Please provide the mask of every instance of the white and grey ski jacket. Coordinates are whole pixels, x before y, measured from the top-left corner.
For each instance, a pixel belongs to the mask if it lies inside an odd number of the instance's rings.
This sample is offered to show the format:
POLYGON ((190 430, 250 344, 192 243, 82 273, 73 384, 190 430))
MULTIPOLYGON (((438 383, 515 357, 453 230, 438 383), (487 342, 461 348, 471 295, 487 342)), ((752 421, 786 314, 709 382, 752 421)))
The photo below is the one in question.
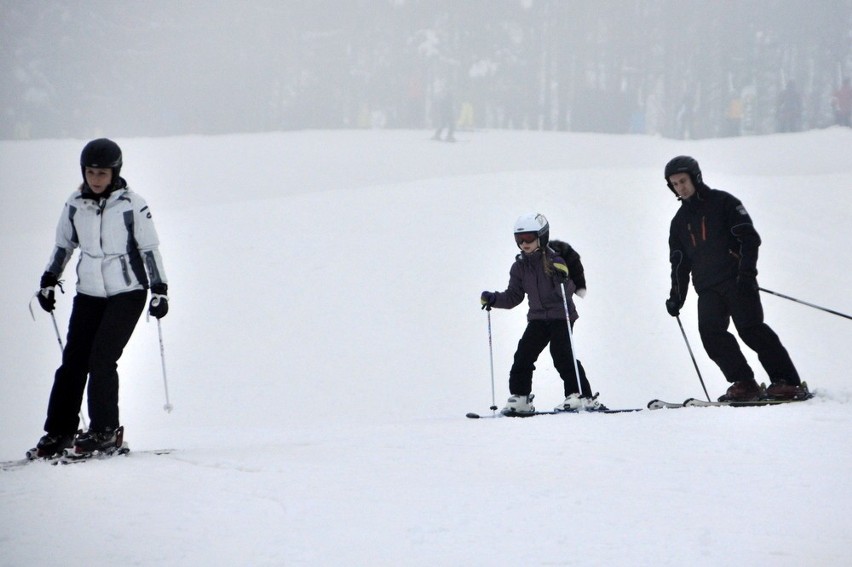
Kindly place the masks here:
POLYGON ((96 297, 108 297, 134 290, 148 289, 152 285, 167 283, 162 261, 158 248, 159 242, 149 209, 144 199, 125 185, 102 198, 86 189, 75 191, 66 202, 56 230, 56 244, 46 269, 60 278, 76 247, 81 248, 77 267, 77 292, 96 297))

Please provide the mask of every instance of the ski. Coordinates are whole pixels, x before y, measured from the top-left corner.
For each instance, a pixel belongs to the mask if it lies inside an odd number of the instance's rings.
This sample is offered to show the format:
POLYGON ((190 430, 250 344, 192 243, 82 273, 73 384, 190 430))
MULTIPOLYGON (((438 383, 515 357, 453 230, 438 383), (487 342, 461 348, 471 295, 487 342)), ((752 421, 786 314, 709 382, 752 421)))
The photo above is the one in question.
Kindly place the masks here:
POLYGON ((754 407, 780 405, 788 403, 804 401, 813 397, 811 394, 808 398, 796 399, 761 399, 750 401, 743 401, 739 402, 735 401, 712 402, 694 398, 690 398, 681 403, 666 402, 658 399, 652 400, 648 403, 648 408, 652 410, 665 409, 672 409, 690 407, 754 407))
POLYGON ((683 404, 684 407, 752 407, 771 406, 804 401, 812 398, 814 395, 809 393, 808 397, 803 398, 785 399, 761 399, 750 401, 724 401, 710 402, 693 398, 685 400, 683 404))
MULTIPOLYGON (((128 443, 122 443, 121 447, 103 451, 96 451, 91 453, 75 454, 72 449, 67 450, 60 458, 50 461, 54 465, 66 465, 87 462, 93 460, 103 460, 118 456, 127 456, 131 455, 131 451, 128 443)), ((156 449, 152 450, 133 451, 132 454, 166 455, 173 453, 173 449, 156 449)))
POLYGON ((79 453, 73 448, 66 449, 60 457, 53 462, 53 464, 60 464, 64 465, 96 459, 103 460, 118 455, 125 455, 129 453, 130 449, 127 443, 122 442, 120 446, 89 452, 79 453))
POLYGON ((47 457, 27 457, 22 459, 18 459, 0 462, 0 471, 8 471, 18 469, 34 463, 42 462, 45 463, 52 463, 59 458, 59 454, 47 457))
POLYGON ((606 414, 629 413, 643 411, 644 408, 620 408, 612 409, 606 408, 608 409, 596 409, 580 411, 561 411, 557 413, 593 413, 591 414, 599 413, 606 414))
POLYGON ((526 418, 541 415, 574 414, 588 413, 591 414, 603 414, 626 413, 641 411, 644 408, 626 408, 622 409, 593 409, 580 411, 578 410, 539 410, 527 413, 505 413, 499 412, 492 414, 481 415, 474 412, 470 412, 466 414, 466 418, 477 419, 506 417, 517 418, 526 418))
POLYGON ((813 397, 812 393, 807 398, 795 399, 761 399, 750 401, 717 401, 713 402, 694 398, 690 398, 681 403, 666 402, 658 399, 651 400, 648 404, 647 408, 652 410, 665 409, 672 409, 690 407, 754 407, 780 405, 788 403, 804 401, 813 397))
POLYGON ((761 384, 760 389, 764 396, 758 399, 749 401, 707 401, 695 398, 688 398, 682 403, 675 403, 667 402, 657 399, 652 400, 646 405, 650 409, 677 408, 688 407, 754 407, 778 405, 796 402, 805 401, 814 397, 813 393, 809 391, 807 383, 802 383, 803 394, 799 397, 791 399, 782 399, 770 398, 765 396, 766 386, 761 384))
POLYGON ((647 403, 647 408, 653 410, 659 409, 674 408, 680 408, 684 407, 684 403, 675 403, 663 401, 664 400, 654 399, 647 403))
MULTIPOLYGON (((131 450, 125 443, 122 448, 114 451, 106 452, 98 452, 86 454, 69 456, 65 454, 59 454, 48 457, 25 458, 0 462, 0 471, 10 471, 22 468, 35 463, 42 463, 52 465, 65 465, 86 462, 92 460, 102 460, 119 455, 130 456, 131 450)), ((155 449, 153 450, 147 450, 133 451, 133 454, 168 455, 175 451, 172 449, 155 449)))
POLYGON ((473 419, 496 418, 502 418, 506 417, 513 418, 524 418, 533 417, 537 415, 552 415, 562 413, 572 413, 568 412, 554 410, 548 411, 537 411, 521 413, 503 413, 502 411, 488 415, 482 415, 472 412, 467 413, 466 417, 473 419))
POLYGON ((466 415, 467 418, 474 419, 481 419, 490 418, 505 417, 500 413, 496 413, 483 415, 473 412, 468 412, 466 415))
POLYGON ((39 450, 36 446, 26 451, 25 458, 0 462, 0 471, 5 471, 12 470, 26 466, 32 463, 41 462, 55 464, 55 461, 62 456, 62 452, 49 455, 39 455, 39 450))

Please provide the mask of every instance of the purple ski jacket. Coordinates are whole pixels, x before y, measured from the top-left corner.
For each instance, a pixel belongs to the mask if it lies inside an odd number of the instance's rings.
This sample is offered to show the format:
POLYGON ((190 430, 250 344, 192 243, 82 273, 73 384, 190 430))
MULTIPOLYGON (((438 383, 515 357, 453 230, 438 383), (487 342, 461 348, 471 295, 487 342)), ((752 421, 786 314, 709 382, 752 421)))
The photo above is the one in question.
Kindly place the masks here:
MULTIPOLYGON (((512 309, 521 303, 526 295, 528 298, 529 310, 527 316, 528 321, 535 320, 550 320, 565 319, 565 310, 562 293, 562 286, 544 272, 542 251, 540 249, 529 255, 519 254, 510 270, 510 277, 507 289, 502 292, 496 292, 495 308, 512 309)), ((575 321, 578 316, 572 297, 576 288, 574 282, 569 279, 564 285, 568 298, 567 302, 571 323, 575 321)), ((551 261, 562 260, 549 246, 546 251, 551 261)))

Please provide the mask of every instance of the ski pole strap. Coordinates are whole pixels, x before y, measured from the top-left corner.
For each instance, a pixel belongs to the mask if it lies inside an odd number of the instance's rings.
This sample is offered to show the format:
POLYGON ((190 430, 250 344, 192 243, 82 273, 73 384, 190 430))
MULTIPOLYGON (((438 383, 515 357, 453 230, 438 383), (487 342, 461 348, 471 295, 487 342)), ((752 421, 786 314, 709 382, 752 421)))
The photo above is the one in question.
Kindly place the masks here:
POLYGON ((787 299, 791 301, 805 305, 819 310, 852 320, 852 316, 830 309, 823 307, 780 293, 762 287, 758 287, 759 290, 773 295, 787 299))

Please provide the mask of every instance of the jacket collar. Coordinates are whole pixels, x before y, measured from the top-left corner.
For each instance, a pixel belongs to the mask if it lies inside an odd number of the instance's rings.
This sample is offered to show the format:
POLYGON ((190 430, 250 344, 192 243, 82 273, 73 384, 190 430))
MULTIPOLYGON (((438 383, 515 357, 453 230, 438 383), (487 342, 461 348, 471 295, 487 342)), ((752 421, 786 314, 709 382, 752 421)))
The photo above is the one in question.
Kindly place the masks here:
POLYGON ((119 177, 117 182, 112 184, 107 190, 100 194, 95 194, 85 182, 81 188, 81 196, 83 199, 87 199, 99 202, 102 200, 107 200, 114 194, 120 193, 127 188, 126 182, 123 178, 119 177))

